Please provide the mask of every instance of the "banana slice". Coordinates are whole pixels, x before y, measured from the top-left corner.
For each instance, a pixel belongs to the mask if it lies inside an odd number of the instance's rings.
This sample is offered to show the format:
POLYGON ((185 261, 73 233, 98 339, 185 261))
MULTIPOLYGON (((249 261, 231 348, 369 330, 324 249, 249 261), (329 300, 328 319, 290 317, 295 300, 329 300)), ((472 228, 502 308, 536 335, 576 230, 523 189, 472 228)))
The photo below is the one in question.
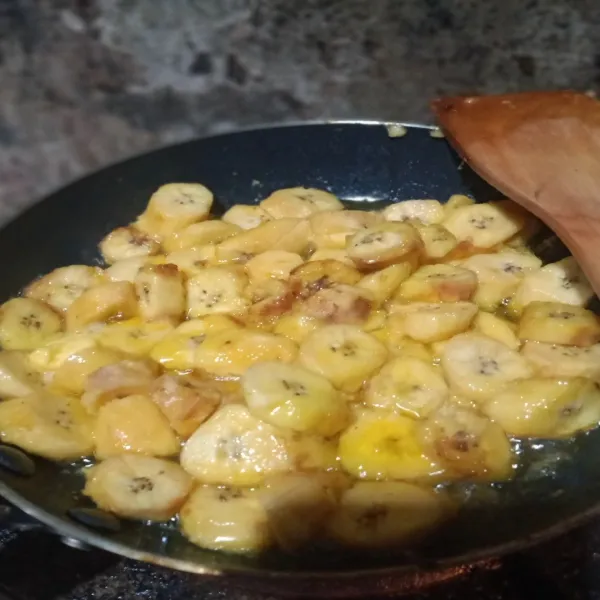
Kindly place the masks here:
POLYGON ((469 206, 475 204, 475 200, 465 195, 459 194, 452 194, 443 206, 447 217, 455 210, 462 207, 469 206))
POLYGON ((309 432, 324 436, 331 436, 337 433, 347 425, 349 417, 347 403, 327 379, 299 366, 273 362, 261 362, 250 367, 242 377, 242 385, 246 401, 251 412, 261 419, 278 427, 304 432, 309 432))
POLYGON ((16 445, 28 452, 54 460, 72 460, 91 454, 93 448, 92 423, 89 417, 77 399, 43 394, 34 394, 25 397, 5 400, 0 403, 0 440, 5 443, 16 445))
POLYGON ((587 280, 573 257, 569 257, 557 262, 549 264, 534 272, 527 275, 522 281, 516 290, 508 308, 514 314, 519 314, 525 306, 534 301, 540 301, 559 302, 576 306, 583 306, 593 297, 593 292, 587 280))
POLYGON ((179 270, 189 277, 201 272, 207 267, 218 265, 216 245, 207 245, 190 249, 174 251, 166 255, 164 262, 176 265, 179 270))
POLYGON ((122 260, 150 256, 158 254, 161 250, 161 245, 149 236, 132 226, 118 228, 109 233, 99 244, 100 251, 106 263, 110 265, 122 260))
POLYGON ((200 319, 193 319, 183 322, 173 331, 164 336, 150 351, 150 357, 167 369, 188 370, 194 368, 194 357, 196 348, 203 342, 207 334, 228 329, 242 328, 237 322, 225 315, 214 314, 200 319))
MULTIPOLYGON (((381 339, 384 342, 392 356, 407 357, 413 357, 419 359, 433 365, 433 355, 426 345, 422 343, 405 336, 404 331, 404 315, 388 315, 381 339)), ((373 332, 374 336, 380 332, 373 332)))
POLYGON ((310 244, 310 227, 307 220, 296 218, 283 218, 265 222, 257 227, 240 233, 225 240, 216 246, 218 261, 228 263, 233 262, 244 263, 254 256, 269 250, 282 250, 303 255, 310 244))
POLYGON ((285 337, 255 329, 242 329, 238 328, 216 332, 208 335, 194 351, 194 368, 202 369, 219 377, 239 377, 252 365, 259 362, 272 361, 290 362, 295 359, 298 351, 296 344, 285 337))
MULTIPOLYGON (((156 380, 152 386, 151 393, 151 398, 159 407, 177 434, 184 439, 189 438, 199 426, 211 416, 222 402, 228 402, 233 400, 234 392, 230 389, 232 384, 224 382, 177 377, 166 374, 156 380)), ((240 400, 244 398, 240 394, 240 400)))
POLYGON ((427 261, 434 261, 443 259, 447 256, 458 246, 458 239, 444 227, 438 224, 426 225, 421 225, 415 224, 424 245, 423 254, 427 261))
POLYGON ((358 231, 374 226, 382 222, 382 217, 380 213, 355 210, 336 211, 320 212, 310 217, 309 221, 311 226, 313 243, 319 249, 336 249, 340 250, 346 248, 347 238, 358 231))
POLYGON ((135 226, 142 231, 160 238, 165 238, 174 232, 194 223, 208 218, 213 201, 213 194, 203 185, 196 183, 171 183, 162 186, 155 191, 151 197, 145 212, 139 216, 135 226))
POLYGON ((0 398, 10 398, 27 396, 37 391, 41 384, 39 375, 33 371, 28 363, 26 356, 17 351, 0 351, 0 398))
POLYGON ((497 253, 473 255, 459 262, 460 266, 476 273, 479 284, 473 299, 483 310, 494 311, 510 297, 525 277, 538 271, 542 264, 540 259, 528 251, 519 251, 511 249, 506 249, 497 253))
POLYGON ((101 284, 85 291, 68 307, 66 314, 66 325, 68 331, 80 331, 90 324, 134 317, 138 311, 138 303, 133 284, 122 281, 101 284))
POLYGON ((163 457, 177 455, 180 449, 180 442, 171 428, 167 419, 147 395, 132 395, 112 400, 99 408, 94 429, 95 453, 96 457, 102 460, 112 456, 124 453, 135 453, 163 457))
POLYGON ((83 493, 91 498, 99 508, 130 519, 161 521, 168 521, 177 513, 192 489, 192 481, 188 474, 178 465, 170 461, 147 456, 135 455, 123 455, 110 458, 84 471, 86 482, 83 493))
POLYGON ((360 281, 361 275, 357 269, 353 267, 336 260, 329 259, 321 261, 310 261, 294 269, 290 275, 290 285, 296 295, 301 298, 306 298, 322 289, 328 288, 336 284, 355 285, 360 281))
POLYGON ((125 281, 133 283, 137 274, 144 265, 148 264, 148 260, 147 257, 134 257, 117 261, 113 264, 104 270, 104 276, 110 281, 125 281))
POLYGON ((326 191, 313 188, 296 187, 277 190, 260 203, 260 207, 268 213, 272 218, 277 219, 294 217, 295 218, 306 218, 313 214, 325 211, 342 211, 344 207, 342 203, 338 200, 336 196, 326 191))
POLYGON ((267 475, 288 471, 293 468, 293 463, 284 438, 272 425, 263 422, 251 415, 246 407, 238 404, 229 404, 222 407, 197 429, 184 445, 180 459, 182 467, 195 479, 204 483, 247 486, 259 485, 267 475))
POLYGON ((490 248, 509 239, 520 231, 525 224, 526 220, 525 212, 517 205, 507 200, 502 201, 468 205, 452 210, 446 217, 443 222, 444 227, 450 231, 459 241, 466 241, 479 248, 490 248))
POLYGON ((150 321, 160 319, 172 319, 176 321, 182 320, 186 306, 186 301, 183 275, 175 264, 162 264, 160 265, 147 265, 142 267, 136 276, 134 284, 139 301, 139 312, 143 318, 150 321))
POLYGON ((73 334, 58 334, 49 339, 44 345, 31 352, 28 356, 28 364, 39 373, 43 373, 47 371, 53 371, 59 368, 74 355, 85 349, 97 347, 96 339, 98 334, 92 334, 88 332, 82 332, 73 334))
POLYGON ((455 335, 465 331, 469 328, 477 313, 477 306, 469 302, 459 302, 435 303, 416 302, 408 304, 393 304, 389 308, 392 312, 393 319, 390 324, 399 328, 400 333, 416 341, 424 343, 431 343, 448 339, 455 335))
POLYGON ((225 212, 221 218, 221 221, 235 225, 244 230, 254 229, 265 222, 271 220, 271 216, 263 209, 259 206, 251 205, 242 205, 238 204, 233 206, 225 212))
POLYGON ((478 333, 464 333, 454 337, 444 345, 441 360, 442 367, 447 380, 452 388, 459 394, 478 402, 485 401, 492 394, 499 392, 510 382, 531 377, 534 372, 522 356, 499 341, 478 333))
POLYGON ((308 369, 327 378, 336 388, 350 392, 356 392, 368 378, 385 362, 388 353, 384 345, 371 335, 352 325, 327 325, 310 334, 301 345, 298 358, 300 363, 308 369))
POLYGON ((341 284, 337 284, 328 288, 319 290, 300 305, 299 309, 302 313, 328 323, 344 323, 355 324, 364 323, 370 315, 373 303, 371 294, 366 290, 358 287, 341 284))
POLYGON ((285 314, 277 320, 273 329, 273 333, 283 336, 291 340, 297 344, 301 344, 309 334, 319 328, 322 324, 319 320, 304 314, 285 314))
POLYGON ((280 280, 287 280, 293 270, 303 264, 303 258, 298 254, 280 250, 270 250, 255 256, 246 263, 245 268, 247 273, 251 280, 256 281, 263 281, 272 278, 280 280))
POLYGON ((408 356, 403 356, 386 363, 378 373, 367 384, 363 398, 366 404, 374 408, 380 408, 397 412, 414 418, 421 419, 426 417, 440 406, 449 396, 448 387, 438 369, 432 366, 431 362, 408 356))
POLYGON ((593 312, 577 306, 555 302, 543 302, 535 301, 530 303, 525 307, 519 324, 518 335, 521 340, 525 340, 584 347, 590 346, 600 341, 600 323, 597 316, 593 312))
POLYGON ((516 436, 539 437, 548 438, 570 436, 579 431, 595 427, 600 421, 600 394, 597 384, 589 380, 577 378, 563 380, 553 379, 534 378, 515 382, 484 404, 482 408, 485 413, 508 433, 516 436))
POLYGON ((157 344, 166 336, 174 330, 173 325, 167 321, 146 322, 138 318, 134 318, 106 325, 97 336, 98 343, 105 348, 135 356, 147 356, 157 344))
POLYGON ((393 265, 365 276, 358 282, 357 286, 369 292, 374 302, 374 306, 378 308, 391 298, 403 281, 409 277, 413 269, 410 263, 406 262, 393 265))
POLYGON ((424 435, 427 443, 434 447, 439 460, 446 468, 450 477, 467 478, 502 481, 511 477, 513 457, 510 443, 502 427, 474 411, 451 402, 447 402, 436 411, 424 424, 424 435))
POLYGON ((442 474, 442 468, 434 458, 431 449, 422 440, 422 423, 411 418, 386 411, 366 410, 359 415, 355 423, 340 435, 338 450, 342 467, 348 473, 356 478, 372 480, 386 479, 407 480, 417 480, 438 477, 442 474))
POLYGON ((246 276, 235 270, 225 267, 208 267, 187 280, 188 317, 200 317, 211 314, 217 314, 241 312, 248 307, 249 303, 244 296, 244 290, 248 282, 246 276))
POLYGON ((66 311, 73 301, 85 291, 101 282, 102 271, 98 268, 81 265, 73 265, 56 269, 30 284, 25 291, 26 296, 46 303, 56 310, 62 312, 66 311))
POLYGON ((32 350, 40 346, 62 330, 62 321, 59 315, 45 303, 36 299, 19 297, 5 302, 0 308, 0 344, 3 349, 10 350, 32 350))
POLYGON ((543 377, 571 378, 576 377, 582 377, 600 381, 600 344, 587 347, 566 346, 529 341, 524 343, 521 354, 534 366, 537 374, 543 377))
POLYGON ((470 270, 446 264, 424 265, 401 283, 395 296, 396 300, 407 302, 419 301, 426 302, 456 302, 469 300, 476 291, 478 282, 476 274, 470 270))
POLYGON ((244 554, 260 551, 271 544, 270 529, 267 515, 255 491, 240 488, 209 486, 201 486, 196 488, 180 511, 179 520, 183 534, 193 543, 204 548, 244 554))
POLYGON ((480 333, 498 341, 504 344, 513 350, 518 350, 521 344, 515 333, 515 328, 514 324, 507 320, 499 317, 491 313, 480 311, 476 316, 473 322, 473 326, 474 330, 480 333))
POLYGON ((217 244, 233 236, 242 231, 242 229, 236 225, 219 220, 209 220, 193 224, 181 230, 176 231, 171 235, 163 240, 163 246, 167 252, 197 248, 213 244, 217 244))
POLYGON ((347 476, 339 471, 340 467, 338 453, 338 446, 336 438, 325 438, 321 436, 302 433, 292 431, 286 435, 285 439, 287 448, 293 462, 295 471, 306 472, 313 474, 335 474, 346 480, 347 476))
POLYGON ((343 263, 351 267, 354 267, 354 263, 348 255, 346 250, 344 249, 321 248, 313 252, 308 259, 309 262, 327 260, 335 260, 343 263))
POLYGON ((96 414, 101 406, 114 399, 134 395, 148 393, 158 374, 158 368, 149 360, 123 360, 118 362, 102 366, 90 373, 85 383, 85 390, 82 396, 82 404, 90 414, 96 414))
POLYGON ((432 199, 417 199, 413 200, 406 200, 394 203, 386 207, 382 213, 384 218, 388 221, 405 221, 418 222, 427 225, 439 224, 444 220, 445 214, 443 207, 439 201, 432 199))
POLYGON ((343 494, 339 506, 332 515, 329 525, 329 531, 333 538, 345 545, 361 548, 389 548, 404 544, 413 543, 440 524, 449 515, 449 503, 442 493, 435 490, 404 482, 357 482, 354 486, 343 494))
POLYGON ((416 229, 408 223, 396 222, 386 222, 360 231, 349 238, 347 244, 347 252, 358 268, 364 270, 377 270, 398 263, 407 261, 414 262, 422 248, 422 241, 416 229))

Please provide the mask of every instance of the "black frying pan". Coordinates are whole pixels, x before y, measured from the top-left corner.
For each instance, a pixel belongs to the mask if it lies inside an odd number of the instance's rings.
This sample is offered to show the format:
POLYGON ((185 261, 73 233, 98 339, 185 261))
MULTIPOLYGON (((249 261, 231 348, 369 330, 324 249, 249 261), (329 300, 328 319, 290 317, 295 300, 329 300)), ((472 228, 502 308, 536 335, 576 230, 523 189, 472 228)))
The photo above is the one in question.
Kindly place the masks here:
MULTIPOLYGON (((257 129, 202 139, 163 149, 112 166, 63 188, 9 224, 0 234, 0 254, 3 258, 0 279, 0 301, 8 298, 37 276, 61 265, 98 262, 97 242, 110 230, 131 220, 143 210, 152 191, 166 182, 200 181, 214 192, 219 212, 236 203, 255 203, 277 188, 302 185, 328 189, 352 205, 376 207, 410 198, 435 198, 444 200, 454 193, 470 193, 483 202, 499 196, 461 163, 443 139, 434 139, 427 128, 409 125, 406 137, 390 138, 383 123, 330 123, 257 129)), ((467 500, 457 517, 420 547, 405 551, 365 556, 311 553, 294 557, 271 552, 253 559, 203 550, 188 543, 174 527, 130 522, 91 521, 82 526, 80 509, 90 506, 79 494, 83 481, 77 470, 34 457, 35 473, 21 476, 10 468, 0 468, 0 495, 61 534, 125 556, 200 574, 235 574, 280 584, 283 589, 297 591, 310 582, 311 589, 323 583, 329 596, 347 592, 355 583, 369 581, 372 586, 389 574, 403 575, 409 589, 423 568, 452 566, 515 550, 572 527, 599 511, 600 503, 600 429, 565 442, 548 442, 544 453, 536 452, 531 442, 514 440, 522 464, 514 481, 494 486, 457 485, 455 492, 467 500)), ((565 254, 563 246, 547 231, 533 247, 545 260, 556 260, 565 254)), ((0 459, 7 463, 5 450, 0 450, 0 459)))

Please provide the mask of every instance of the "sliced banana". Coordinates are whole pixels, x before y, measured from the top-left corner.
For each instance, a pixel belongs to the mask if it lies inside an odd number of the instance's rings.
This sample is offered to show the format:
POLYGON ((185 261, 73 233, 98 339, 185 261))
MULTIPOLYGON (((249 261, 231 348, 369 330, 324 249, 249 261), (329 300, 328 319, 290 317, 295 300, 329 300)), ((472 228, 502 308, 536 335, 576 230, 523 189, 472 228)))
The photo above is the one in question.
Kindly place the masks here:
POLYGON ((35 370, 40 373, 48 371, 53 371, 59 368, 73 356, 86 349, 97 347, 96 339, 98 334, 87 332, 82 332, 71 334, 58 334, 49 339, 44 345, 31 352, 28 356, 28 364, 35 370))
POLYGON ((365 389, 363 399, 366 404, 374 408, 390 410, 418 419, 426 417, 440 406, 449 396, 448 387, 443 377, 435 367, 428 361, 409 356, 402 356, 392 360, 384 365, 380 371, 369 381, 365 389))
POLYGON ((122 260, 150 256, 158 254, 161 250, 160 244, 149 236, 132 226, 118 228, 109 233, 99 244, 100 251, 106 263, 110 265, 122 260))
POLYGON ((96 414, 101 406, 112 400, 138 394, 148 393, 158 374, 158 368, 149 360, 123 360, 118 362, 101 366, 90 373, 85 383, 85 390, 82 396, 82 404, 90 414, 96 414))
POLYGON ((251 412, 261 419, 278 427, 303 432, 309 432, 324 436, 330 436, 337 433, 347 425, 349 418, 349 413, 346 401, 326 378, 299 366, 275 362, 261 362, 250 367, 242 377, 242 385, 246 401, 251 412))
POLYGON ((129 519, 168 521, 177 513, 192 489, 192 481, 189 475, 177 464, 167 460, 138 455, 123 455, 109 458, 84 471, 86 482, 83 493, 91 498, 99 508, 129 519))
POLYGON ((99 408, 94 429, 95 453, 96 457, 102 460, 112 456, 124 453, 137 453, 153 456, 164 457, 176 455, 180 449, 180 442, 163 414, 147 395, 132 395, 110 401, 99 408))
POLYGON ((525 277, 538 271, 542 264, 540 259, 528 251, 519 251, 512 249, 506 249, 497 253, 483 254, 476 254, 458 262, 461 266, 476 273, 479 284, 473 299, 483 310, 494 311, 510 297, 525 277))
POLYGON ((576 306, 583 306, 593 297, 593 292, 587 280, 573 257, 569 257, 557 262, 549 264, 534 272, 527 275, 521 282, 516 290, 509 306, 509 310, 516 314, 520 313, 526 305, 534 301, 560 302, 576 306))
POLYGON ((220 220, 208 220, 197 223, 194 223, 180 230, 176 230, 173 234, 163 240, 163 246, 167 252, 197 248, 220 243, 243 230, 236 225, 220 220))
POLYGON ((515 332, 516 329, 513 323, 509 321, 491 313, 480 311, 476 316, 473 322, 473 326, 474 330, 480 333, 505 344, 505 345, 514 350, 518 350, 521 344, 515 332))
POLYGON ((358 268, 365 270, 377 270, 398 263, 407 261, 412 262, 416 259, 422 248, 422 241, 416 229, 408 223, 396 222, 387 222, 359 231, 349 238, 347 244, 347 252, 358 268))
POLYGON ((301 364, 308 369, 327 378, 336 388, 350 392, 355 392, 362 386, 364 381, 376 371, 385 361, 388 354, 385 346, 374 337, 354 325, 326 325, 308 335, 300 347, 298 359, 301 364))
POLYGON ((255 256, 246 263, 245 268, 248 275, 252 281, 263 281, 272 278, 280 280, 287 280, 293 270, 303 264, 303 258, 298 254, 280 250, 270 250, 255 256))
POLYGON ((248 307, 249 303, 244 294, 244 290, 247 284, 247 277, 235 269, 224 267, 208 267, 187 280, 188 317, 196 318, 211 314, 217 314, 241 312, 248 307))
POLYGON ((409 277, 413 269, 410 263, 406 262, 393 265, 365 276, 358 282, 357 286, 369 292, 374 302, 374 306, 378 308, 391 298, 403 281, 409 277))
POLYGON ((475 204, 475 200, 465 195, 461 194, 452 194, 443 206, 447 217, 455 210, 462 207, 469 206, 475 204))
POLYGON ((441 363, 446 378, 455 392, 475 401, 482 402, 488 399, 490 395, 499 392, 508 384, 513 381, 533 376, 533 370, 522 356, 499 341, 478 333, 462 333, 454 337, 445 344, 442 352, 441 363))
POLYGON ((422 424, 412 418, 387 411, 371 411, 363 411, 354 424, 340 435, 338 448, 341 464, 344 470, 356 478, 372 480, 420 480, 442 475, 442 468, 433 456, 431 450, 422 440, 422 424))
POLYGON ((72 265, 56 269, 30 284, 25 291, 26 296, 46 303, 56 310, 62 312, 66 311, 73 301, 85 291, 101 282, 102 269, 83 265, 72 265))
POLYGON ((509 239, 524 227, 526 220, 525 213, 520 207, 508 200, 502 201, 468 205, 452 210, 446 217, 443 222, 444 227, 450 231, 459 241, 466 241, 479 248, 490 248, 509 239))
POLYGON ((134 356, 147 356, 157 344, 166 336, 174 330, 173 325, 168 321, 158 321, 148 322, 138 318, 134 318, 110 324, 103 328, 97 336, 98 343, 103 347, 134 356))
POLYGON ((277 219, 293 217, 296 218, 306 218, 313 214, 325 211, 342 211, 344 207, 342 203, 338 200, 336 196, 326 191, 313 188, 296 187, 277 190, 260 203, 260 207, 268 213, 272 218, 277 219))
POLYGON ((199 426, 213 414, 222 402, 231 400, 233 396, 233 391, 226 388, 232 383, 179 377, 173 375, 165 374, 155 380, 151 388, 151 398, 159 407, 177 434, 184 439, 189 438, 199 426))
POLYGON ((565 378, 582 377, 592 379, 596 381, 600 381, 600 344, 593 345, 588 347, 566 346, 561 345, 526 341, 523 346, 522 354, 533 366, 537 374, 543 377, 550 377, 565 378))
POLYGON ((584 347, 590 346, 600 341, 600 322, 593 312, 577 306, 555 302, 545 302, 533 301, 526 306, 519 322, 518 335, 521 340, 525 340, 584 347))
POLYGON ((407 336, 416 341, 424 343, 431 343, 448 339, 455 335, 466 331, 470 326, 477 313, 477 306, 469 302, 455 302, 437 303, 413 302, 409 304, 394 304, 390 307, 392 320, 390 326, 399 327, 401 334, 407 336))
POLYGON ((91 288, 82 293, 69 307, 66 313, 66 325, 68 331, 80 331, 91 324, 113 320, 126 319, 136 316, 138 311, 138 303, 133 284, 125 281, 105 283, 91 288))
POLYGON ((347 546, 362 548, 389 548, 404 544, 413 543, 442 522, 449 513, 449 504, 441 492, 413 484, 401 482, 357 482, 354 486, 343 494, 339 505, 331 517, 329 531, 333 538, 347 546))
POLYGON ((59 315, 48 305, 36 299, 19 297, 5 302, 0 308, 0 344, 3 349, 10 350, 32 350, 42 345, 62 330, 62 321, 59 315))
POLYGON ((292 458, 286 446, 284 437, 277 429, 251 415, 246 407, 238 404, 229 404, 222 407, 197 429, 184 445, 180 458, 182 467, 195 479, 203 483, 248 486, 260 484, 267 475, 288 471, 293 468, 292 458))
POLYGON ((322 289, 328 288, 335 284, 355 285, 360 281, 361 275, 357 269, 342 262, 331 259, 319 261, 310 261, 294 269, 290 275, 290 285, 296 295, 302 298, 308 297, 322 289))
POLYGON ((371 227, 381 222, 382 218, 381 214, 373 212, 354 210, 320 212, 310 217, 310 222, 312 233, 312 239, 315 246, 319 249, 336 249, 340 250, 346 248, 347 238, 358 231, 371 227))
POLYGON ((468 301, 476 291, 478 282, 474 272, 464 268, 447 264, 424 265, 401 283, 395 296, 396 300, 407 302, 419 301, 426 302, 451 302, 468 301))
POLYGON ((372 296, 368 291, 360 287, 338 284, 318 291, 307 299, 299 306, 299 310, 303 313, 327 323, 344 323, 355 324, 364 323, 370 316, 373 304, 372 296))
POLYGON ((460 406, 453 402, 447 402, 434 412, 424 424, 424 436, 428 443, 435 448, 436 455, 447 470, 450 477, 483 479, 501 481, 511 477, 513 458, 510 443, 502 427, 470 409, 460 406))
POLYGON ((171 319, 176 322, 182 320, 186 307, 186 300, 183 275, 175 264, 162 264, 160 265, 147 265, 142 267, 136 275, 134 283, 139 302, 139 311, 142 318, 151 321, 159 319, 171 319))
POLYGON ((246 489, 223 486, 198 486, 180 511, 179 520, 184 535, 193 543, 204 548, 244 554, 260 551, 270 545, 271 539, 268 517, 255 491, 246 489))
POLYGON ((263 209, 259 206, 249 205, 242 205, 238 204, 233 206, 225 212, 221 218, 223 222, 232 224, 244 230, 254 229, 265 222, 271 220, 271 216, 263 209))
POLYGON ((297 344, 301 344, 310 333, 318 329, 323 324, 317 319, 304 314, 285 314, 277 320, 273 329, 273 333, 288 338, 297 344))
POLYGON ((196 183, 171 183, 162 186, 155 191, 151 197, 145 212, 139 216, 135 224, 138 229, 151 235, 163 238, 191 224, 208 218, 213 201, 213 194, 203 185, 196 183))
POLYGON ((298 351, 296 344, 285 337, 256 329, 241 329, 237 328, 220 331, 207 335, 194 351, 193 363, 195 368, 201 369, 220 377, 239 377, 252 365, 259 362, 272 361, 290 362, 295 359, 298 351))
POLYGON ((552 438, 572 435, 576 432, 594 427, 600 422, 600 392, 597 384, 589 380, 578 378, 560 380, 553 378, 533 378, 515 382, 485 403, 482 408, 485 413, 508 433, 517 436, 552 438))
POLYGON ((285 440, 288 451, 291 457, 296 471, 307 472, 313 474, 323 474, 323 473, 340 475, 344 480, 348 477, 339 471, 340 467, 338 453, 338 446, 336 438, 325 438, 321 436, 292 431, 291 433, 286 434, 285 440))
POLYGON ((444 227, 438 224, 426 225, 420 225, 415 225, 424 244, 423 255, 427 261, 434 261, 443 259, 447 256, 458 246, 458 239, 444 227))
POLYGON ((207 267, 218 265, 216 245, 207 245, 190 249, 174 251, 165 256, 165 262, 171 264, 175 264, 179 270, 189 277, 201 272, 207 267))
POLYGON ((28 452, 54 460, 72 460, 91 454, 93 448, 92 421, 76 398, 56 396, 47 394, 34 394, 24 397, 5 400, 0 403, 0 440, 5 443, 16 445, 28 452))
POLYGON ((41 387, 41 382, 39 376, 31 367, 28 362, 26 355, 15 351, 0 351, 0 398, 10 398, 27 396, 37 391, 41 387))
POLYGON ((354 267, 354 263, 348 255, 347 251, 344 249, 321 248, 313 252, 308 259, 309 262, 325 260, 335 260, 354 267))
POLYGON ((389 221, 405 221, 418 222, 426 225, 439 224, 444 220, 445 214, 443 207, 438 200, 430 199, 417 199, 413 200, 406 200, 394 203, 386 207, 382 213, 384 218, 389 221))
POLYGON ((117 261, 104 270, 104 276, 110 281, 118 282, 119 281, 125 281, 133 283, 137 274, 144 265, 148 264, 148 260, 147 257, 134 257, 117 261))

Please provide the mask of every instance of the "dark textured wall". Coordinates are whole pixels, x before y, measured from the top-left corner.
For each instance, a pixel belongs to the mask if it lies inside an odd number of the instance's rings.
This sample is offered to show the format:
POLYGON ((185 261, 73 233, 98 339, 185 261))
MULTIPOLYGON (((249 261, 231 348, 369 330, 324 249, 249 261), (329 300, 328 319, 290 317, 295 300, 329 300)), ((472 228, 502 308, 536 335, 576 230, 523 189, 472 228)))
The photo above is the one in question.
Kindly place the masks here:
POLYGON ((252 123, 315 118, 382 118, 392 120, 428 120, 427 99, 443 92, 495 91, 558 87, 594 89, 600 79, 600 0, 55 0, 0 0, 0 219, 4 219, 50 189, 82 173, 143 150, 209 132, 221 131, 252 123))

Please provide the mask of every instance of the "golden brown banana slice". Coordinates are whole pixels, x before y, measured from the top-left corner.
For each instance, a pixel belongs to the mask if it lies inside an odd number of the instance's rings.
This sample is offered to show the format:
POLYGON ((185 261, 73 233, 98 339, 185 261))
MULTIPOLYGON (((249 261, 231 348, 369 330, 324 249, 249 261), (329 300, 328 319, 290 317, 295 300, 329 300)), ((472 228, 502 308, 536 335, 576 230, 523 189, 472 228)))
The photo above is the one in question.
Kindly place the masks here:
POLYGON ((188 316, 194 318, 212 314, 237 313, 241 312, 248 307, 249 303, 244 294, 244 290, 247 285, 247 279, 245 275, 234 269, 225 267, 207 267, 187 280, 187 294, 188 316))
POLYGON ((357 269, 353 267, 336 260, 329 259, 321 261, 310 261, 294 269, 290 275, 290 286, 294 293, 301 298, 306 298, 322 289, 328 288, 336 284, 354 285, 360 281, 361 275, 357 269))
POLYGON ((338 284, 318 291, 307 299, 299 306, 299 310, 303 313, 327 323, 340 323, 357 324, 364 323, 370 316, 373 304, 372 296, 368 291, 360 287, 338 284))
POLYGON ((580 307, 556 302, 543 302, 535 301, 528 304, 524 310, 519 324, 518 333, 519 339, 524 340, 585 347, 590 346, 600 341, 600 322, 593 312, 580 307))
POLYGON ((458 239, 444 227, 438 224, 426 225, 419 225, 415 225, 424 244, 423 255, 427 262, 440 260, 447 256, 458 246, 458 239))
POLYGON ((434 199, 416 199, 397 202, 386 207, 382 212, 384 218, 389 221, 402 221, 417 222, 426 225, 431 225, 441 223, 445 216, 444 208, 439 201, 434 199))
POLYGON ((277 190, 260 203, 260 207, 264 210, 274 219, 289 218, 306 218, 313 214, 325 211, 342 211, 344 207, 342 203, 338 200, 336 196, 326 191, 313 188, 296 187, 277 190))
POLYGON ((267 221, 271 220, 271 216, 259 206, 253 205, 244 205, 238 204, 233 206, 225 212, 221 218, 221 221, 235 225, 244 230, 247 230, 255 228, 267 221))
POLYGON ((146 257, 158 254, 161 250, 161 245, 155 240, 148 235, 138 230, 132 226, 118 228, 109 233, 99 244, 100 251, 106 263, 110 265, 122 260, 134 258, 146 257))
POLYGON ((365 276, 358 282, 357 286, 369 292, 374 302, 374 306, 377 308, 381 307, 387 300, 389 300, 400 285, 411 273, 413 268, 410 263, 406 262, 393 265, 365 276))
POLYGON ((297 344, 301 344, 309 334, 319 328, 322 324, 319 320, 304 314, 285 314, 277 320, 273 329, 273 333, 283 336, 291 340, 297 344))
POLYGON ((134 284, 139 301, 139 311, 142 318, 151 321, 159 319, 170 319, 174 321, 182 320, 186 307, 186 300, 183 275, 175 264, 162 264, 160 265, 147 265, 142 267, 136 275, 134 284))
POLYGON ((571 378, 576 377, 583 377, 598 381, 600 377, 600 344, 587 347, 567 346, 537 342, 526 341, 523 346, 522 354, 533 366, 537 374, 543 377, 571 378))
POLYGON ((177 230, 171 235, 163 240, 163 246, 167 252, 197 248, 213 244, 217 244, 242 231, 242 229, 236 225, 220 220, 208 220, 190 225, 181 230, 177 230))
POLYGON ((505 344, 505 345, 514 350, 518 350, 521 344, 515 332, 516 330, 514 323, 488 312, 480 311, 476 316, 473 322, 473 326, 474 330, 480 333, 505 344))
POLYGON ((216 247, 214 244, 190 249, 174 251, 165 256, 164 262, 176 265, 179 270, 189 277, 191 277, 200 272, 205 268, 210 266, 214 266, 218 264, 216 256, 216 247))
POLYGON ((280 250, 269 250, 251 258, 245 265, 246 272, 252 281, 263 281, 273 278, 279 280, 287 280, 293 270, 303 264, 303 258, 298 254, 280 250))
POLYGON ((346 249, 341 249, 321 248, 323 249, 318 249, 312 253, 308 259, 309 262, 315 261, 326 260, 336 260, 352 267, 354 267, 354 262, 350 258, 347 253, 346 249))
POLYGON ((168 521, 177 513, 192 489, 192 481, 189 475, 177 464, 171 461, 148 456, 136 455, 122 455, 109 458, 85 470, 86 482, 83 493, 91 498, 99 508, 129 519, 160 521, 168 521))
POLYGON ((10 350, 32 350, 42 345, 62 330, 62 321, 59 315, 48 305, 36 299, 19 297, 5 302, 0 308, 0 344, 3 349, 10 350))
POLYGON ((346 249, 347 238, 358 231, 375 225, 381 222, 382 218, 381 214, 373 212, 354 210, 320 212, 310 217, 310 221, 313 243, 319 249, 346 249))
POLYGON ((347 246, 347 253, 359 269, 370 271, 380 269, 398 263, 407 261, 414 262, 417 258, 422 248, 422 241, 416 229, 408 223, 396 222, 386 222, 366 229, 361 230, 348 239, 347 246))
POLYGON ((28 361, 26 355, 16 351, 0 351, 0 398, 6 398, 21 397, 29 395, 40 389, 41 385, 39 374, 34 371, 28 361))
POLYGON ((170 321, 158 321, 148 322, 138 318, 134 318, 106 325, 97 335, 97 341, 102 347, 130 355, 142 357, 149 354, 156 345, 166 336, 175 329, 170 321))

